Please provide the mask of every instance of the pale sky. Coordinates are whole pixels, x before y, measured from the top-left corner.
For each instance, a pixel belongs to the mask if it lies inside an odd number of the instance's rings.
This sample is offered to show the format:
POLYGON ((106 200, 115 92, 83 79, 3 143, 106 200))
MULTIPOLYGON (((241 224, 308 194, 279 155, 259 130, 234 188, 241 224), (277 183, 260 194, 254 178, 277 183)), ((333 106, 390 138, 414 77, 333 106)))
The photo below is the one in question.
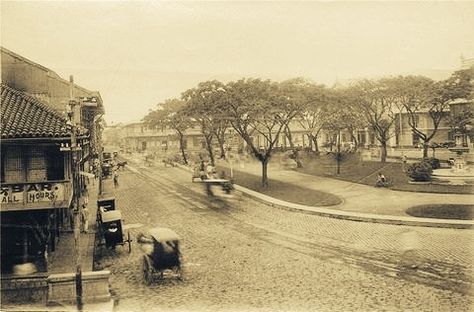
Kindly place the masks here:
POLYGON ((111 2, 11 2, 1 1, 1 45, 33 61, 51 69, 67 80, 71 73, 80 86, 100 92, 104 101, 107 123, 137 121, 159 102, 173 97, 205 80, 216 79, 226 82, 244 77, 256 77, 280 80, 302 76, 319 83, 330 85, 339 80, 362 77, 375 77, 405 73, 416 73, 428 69, 458 69, 461 55, 474 58, 474 2, 236 2, 232 1, 212 2, 139 2, 133 1, 111 2))

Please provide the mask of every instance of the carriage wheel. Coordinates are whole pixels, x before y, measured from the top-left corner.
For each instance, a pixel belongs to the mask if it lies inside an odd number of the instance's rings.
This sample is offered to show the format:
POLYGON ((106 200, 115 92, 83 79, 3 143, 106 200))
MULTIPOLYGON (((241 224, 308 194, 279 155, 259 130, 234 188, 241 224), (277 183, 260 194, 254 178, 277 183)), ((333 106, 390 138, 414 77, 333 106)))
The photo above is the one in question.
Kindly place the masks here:
POLYGON ((128 249, 129 254, 131 251, 131 243, 130 232, 127 232, 127 235, 128 249))
POLYGON ((145 284, 148 286, 151 284, 150 269, 146 256, 144 256, 143 261, 144 259, 143 268, 143 276, 145 284))
POLYGON ((179 265, 176 269, 177 278, 179 281, 183 281, 183 274, 182 269, 179 265))

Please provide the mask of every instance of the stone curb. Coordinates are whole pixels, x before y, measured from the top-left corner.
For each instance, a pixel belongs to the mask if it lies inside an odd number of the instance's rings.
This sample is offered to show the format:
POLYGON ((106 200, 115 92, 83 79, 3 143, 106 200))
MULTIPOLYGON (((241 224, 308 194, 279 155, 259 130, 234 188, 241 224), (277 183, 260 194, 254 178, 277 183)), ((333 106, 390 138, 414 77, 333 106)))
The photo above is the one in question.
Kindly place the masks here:
MULTIPOLYGON (((288 210, 309 213, 327 217, 354 221, 400 225, 431 227, 463 229, 470 229, 474 227, 474 221, 464 220, 442 219, 407 217, 403 216, 383 215, 335 210, 326 208, 309 206, 305 205, 292 203, 274 198, 238 185, 234 185, 235 189, 243 193, 243 195, 269 205, 272 206, 288 210)), ((177 167, 187 171, 192 172, 192 169, 180 164, 176 164, 177 167)))

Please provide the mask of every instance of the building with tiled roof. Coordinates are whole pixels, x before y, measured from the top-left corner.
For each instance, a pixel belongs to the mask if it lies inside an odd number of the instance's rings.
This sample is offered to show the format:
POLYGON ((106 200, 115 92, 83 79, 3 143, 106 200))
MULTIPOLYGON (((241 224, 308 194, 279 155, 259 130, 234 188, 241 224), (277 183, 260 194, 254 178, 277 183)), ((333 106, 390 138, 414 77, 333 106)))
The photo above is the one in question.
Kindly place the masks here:
MULTIPOLYGON (((26 139, 43 139, 48 140, 60 138, 69 138, 71 135, 71 129, 67 127, 67 122, 66 118, 53 109, 40 102, 36 99, 12 88, 2 83, 1 88, 1 140, 21 138, 26 139)), ((78 135, 85 135, 87 130, 82 128, 78 135)))
MULTIPOLYGON (((35 263, 40 271, 46 270, 44 257, 38 255, 54 251, 61 228, 67 224, 73 194, 72 155, 70 151, 72 130, 64 116, 38 100, 9 86, 1 84, 1 192, 0 196, 1 206, 1 263, 2 273, 9 273, 16 264, 26 261, 35 263), (24 246, 28 246, 26 255, 24 246)), ((75 136, 77 144, 81 147, 77 152, 77 159, 82 163, 89 152, 89 139, 87 129, 79 126, 75 136)))
POLYGON ((27 262, 34 263, 38 271, 47 271, 46 255, 54 253, 61 231, 70 230, 73 207, 73 196, 78 197, 79 192, 85 187, 87 172, 93 160, 91 156, 101 153, 101 142, 100 117, 104 112, 99 92, 87 90, 61 78, 55 73, 45 67, 28 60, 1 47, 2 76, 1 93, 1 123, 0 127, 1 145, 1 182, 0 205, 1 219, 1 266, 2 274, 12 273, 17 265, 27 262), (69 112, 67 105, 70 101, 70 90, 73 95, 73 112, 69 112), (74 167, 72 150, 74 150, 76 162, 74 167), (72 148, 75 138, 77 146, 72 148), (73 137, 72 128, 76 130, 73 137))
MULTIPOLYGON (((1 57, 1 65, 2 69, 1 74, 2 82, 12 87, 17 90, 24 92, 38 99, 59 112, 63 112, 66 108, 66 104, 69 98, 69 80, 64 79, 51 69, 36 63, 18 54, 11 51, 4 47, 0 47, 1 57)), ((99 91, 91 91, 76 84, 74 86, 74 94, 78 97, 93 97, 97 99, 96 110, 103 115, 104 109, 101 97, 99 91)))
MULTIPOLYGON (((0 47, 1 57, 1 79, 2 83, 35 99, 59 113, 60 115, 65 116, 70 98, 71 90, 75 100, 81 105, 76 105, 74 112, 75 122, 88 129, 90 141, 90 155, 97 157, 101 154, 102 150, 101 140, 102 128, 100 121, 103 114, 105 113, 102 99, 99 91, 92 91, 78 85, 60 77, 57 73, 50 69, 9 50, 4 47, 0 47)), ((86 168, 90 165, 86 163, 86 168)))

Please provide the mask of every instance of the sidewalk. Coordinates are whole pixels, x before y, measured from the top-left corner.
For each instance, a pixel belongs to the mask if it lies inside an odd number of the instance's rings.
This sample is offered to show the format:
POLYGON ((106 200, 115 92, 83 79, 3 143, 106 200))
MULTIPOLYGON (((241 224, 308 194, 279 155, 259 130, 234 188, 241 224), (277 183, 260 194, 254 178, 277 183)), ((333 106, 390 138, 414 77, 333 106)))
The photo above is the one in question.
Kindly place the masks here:
MULTIPOLYGON (((304 211, 330 217, 369 222, 439 227, 470 228, 474 227, 474 221, 470 220, 437 219, 412 217, 405 213, 408 208, 419 205, 434 204, 474 204, 474 194, 448 194, 426 193, 395 191, 383 188, 377 188, 365 185, 324 177, 315 176, 278 168, 278 166, 270 166, 268 178, 300 186, 305 188, 333 194, 341 198, 343 203, 328 207, 314 207, 286 202, 236 185, 236 189, 240 191, 245 195, 275 206, 304 211)), ((257 163, 235 164, 234 170, 261 176, 261 165, 257 163)), ((187 167, 179 165, 181 169, 192 170, 187 167)))
MULTIPOLYGON (((93 271, 93 263, 95 239, 95 229, 98 193, 99 189, 99 180, 92 181, 92 180, 88 187, 89 195, 88 209, 89 211, 89 228, 88 233, 80 233, 79 244, 80 263, 82 272, 93 271)), ((61 233, 58 245, 55 251, 51 254, 49 263, 48 274, 67 273, 71 273, 76 272, 75 246, 74 233, 61 233)))

